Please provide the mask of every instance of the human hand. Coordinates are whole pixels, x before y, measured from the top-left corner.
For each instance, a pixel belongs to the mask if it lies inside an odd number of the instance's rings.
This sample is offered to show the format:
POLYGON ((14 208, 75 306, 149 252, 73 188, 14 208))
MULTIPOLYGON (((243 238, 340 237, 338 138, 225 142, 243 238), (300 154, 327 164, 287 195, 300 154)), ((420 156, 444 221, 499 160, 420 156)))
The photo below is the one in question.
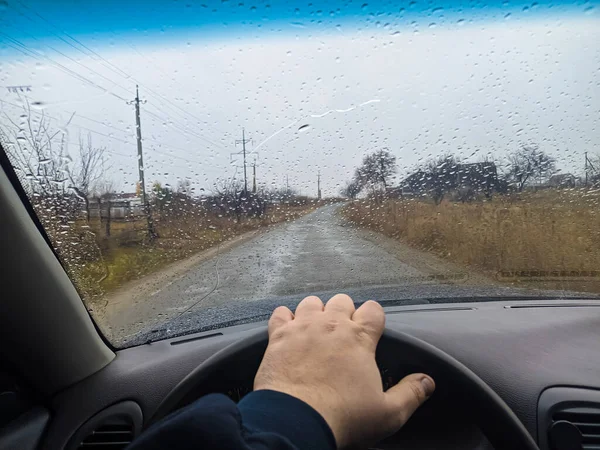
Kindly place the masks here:
POLYGON ((320 413, 332 429, 338 448, 373 443, 394 433, 402 427, 415 411, 434 391, 435 385, 432 379, 424 374, 411 374, 387 391, 383 391, 380 373, 375 360, 375 351, 385 325, 385 315, 381 306, 373 301, 367 301, 356 310, 351 297, 338 293, 325 304, 316 296, 305 297, 297 307, 294 315, 286 306, 275 309, 268 323, 269 343, 254 382, 254 390, 268 389, 282 392, 293 396, 307 403, 320 413))

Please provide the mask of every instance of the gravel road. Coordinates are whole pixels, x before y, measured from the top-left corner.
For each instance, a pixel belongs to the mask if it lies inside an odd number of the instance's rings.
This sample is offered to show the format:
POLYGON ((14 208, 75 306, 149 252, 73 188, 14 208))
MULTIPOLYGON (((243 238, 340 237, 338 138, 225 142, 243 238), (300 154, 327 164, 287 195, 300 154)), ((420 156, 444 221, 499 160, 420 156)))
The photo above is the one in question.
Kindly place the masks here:
POLYGON ((106 332, 115 340, 123 341, 141 331, 156 327, 168 320, 179 317, 185 310, 185 317, 197 316, 209 311, 223 311, 233 305, 251 309, 265 299, 298 298, 309 293, 350 292, 368 287, 374 292, 386 286, 425 286, 433 284, 481 284, 480 280, 460 269, 377 234, 348 226, 337 214, 339 204, 323 207, 297 220, 279 226, 225 249, 213 249, 209 256, 169 277, 156 279, 152 282, 144 280, 136 285, 135 292, 122 293, 107 302, 103 322, 112 325, 106 332))

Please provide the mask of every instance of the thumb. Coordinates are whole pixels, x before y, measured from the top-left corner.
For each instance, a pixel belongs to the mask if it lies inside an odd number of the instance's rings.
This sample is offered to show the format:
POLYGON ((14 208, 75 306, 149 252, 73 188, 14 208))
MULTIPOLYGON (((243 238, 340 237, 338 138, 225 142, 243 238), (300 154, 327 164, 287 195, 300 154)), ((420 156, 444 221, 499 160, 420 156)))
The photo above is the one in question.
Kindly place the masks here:
POLYGON ((391 421, 389 425, 394 432, 401 428, 409 419, 412 415, 433 393, 435 389, 435 384, 432 378, 421 373, 408 375, 397 384, 389 389, 385 393, 388 415, 391 421))

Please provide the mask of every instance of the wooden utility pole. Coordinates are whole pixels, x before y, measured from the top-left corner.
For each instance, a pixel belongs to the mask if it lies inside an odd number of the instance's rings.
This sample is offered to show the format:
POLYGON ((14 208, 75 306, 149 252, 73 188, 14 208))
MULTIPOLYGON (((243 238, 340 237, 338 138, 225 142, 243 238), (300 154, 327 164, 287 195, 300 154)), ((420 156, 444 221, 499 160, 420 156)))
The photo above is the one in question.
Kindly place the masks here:
POLYGON ((246 147, 246 143, 251 142, 253 141, 250 139, 246 140, 245 137, 245 130, 243 127, 242 132, 242 140, 237 140, 235 141, 236 145, 241 143, 242 145, 243 160, 244 180, 244 193, 246 196, 248 191, 247 178, 247 170, 246 147))
POLYGON ((256 161, 254 161, 253 164, 253 185, 252 192, 255 194, 257 192, 256 179, 256 161))
POLYGON ((133 102, 135 106, 137 140, 138 160, 139 180, 141 193, 142 203, 147 219, 147 227, 148 237, 152 240, 157 237, 154 227, 150 206, 147 197, 145 188, 143 159, 142 138, 141 131, 140 108, 140 101, 139 96, 138 87, 136 84, 136 96, 133 102))
POLYGON ((317 177, 318 186, 317 193, 318 194, 317 197, 319 201, 321 199, 321 195, 320 178, 320 172, 319 170, 317 177))
POLYGON ((595 181, 597 177, 597 169, 590 159, 589 160, 588 154, 589 153, 585 152, 585 183, 587 187, 587 185, 589 181, 589 175, 588 175, 591 170, 592 174, 592 183, 595 183, 595 181))
MULTIPOLYGON (((110 237, 111 233, 111 213, 112 203, 108 197, 106 203, 107 207, 107 211, 105 219, 105 231, 106 237, 110 237)), ((100 216, 101 215, 101 211, 99 211, 100 216)))

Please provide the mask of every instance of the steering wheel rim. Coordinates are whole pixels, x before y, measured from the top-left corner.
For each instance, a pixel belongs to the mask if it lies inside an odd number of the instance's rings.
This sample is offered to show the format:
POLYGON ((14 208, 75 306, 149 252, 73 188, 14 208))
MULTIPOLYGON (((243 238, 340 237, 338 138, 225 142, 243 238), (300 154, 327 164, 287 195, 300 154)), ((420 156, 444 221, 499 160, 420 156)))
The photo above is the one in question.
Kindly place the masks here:
MULTIPOLYGON (((404 358, 416 358, 436 372, 443 374, 447 385, 452 386, 453 393, 464 400, 463 407, 472 408, 474 418, 488 440, 496 450, 539 450, 538 446, 519 419, 503 400, 484 381, 468 368, 451 356, 434 346, 413 336, 386 328, 381 341, 387 341, 387 345, 399 346, 404 358)), ((232 359, 248 354, 250 350, 264 352, 268 343, 268 335, 266 326, 243 339, 229 345, 208 358, 182 380, 163 400, 153 415, 147 423, 146 428, 157 422, 172 412, 185 405, 185 400, 197 387, 208 381, 219 373, 219 368, 232 359)))

